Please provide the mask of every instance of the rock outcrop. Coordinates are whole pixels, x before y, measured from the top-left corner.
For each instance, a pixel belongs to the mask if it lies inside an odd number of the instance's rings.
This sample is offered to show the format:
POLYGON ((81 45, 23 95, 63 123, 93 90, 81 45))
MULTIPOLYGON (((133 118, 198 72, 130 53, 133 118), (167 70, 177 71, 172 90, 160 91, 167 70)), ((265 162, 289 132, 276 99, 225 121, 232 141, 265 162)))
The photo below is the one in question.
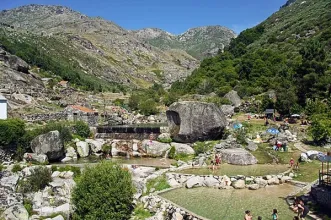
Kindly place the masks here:
POLYGON ((236 91, 232 90, 233 91, 228 92, 224 97, 228 99, 232 104, 235 107, 239 107, 241 104, 241 100, 239 96, 236 91))
POLYGON ((37 136, 36 138, 32 140, 31 144, 31 148, 34 153, 39 154, 43 154, 47 155, 47 156, 50 161, 54 161, 59 159, 64 156, 64 148, 63 143, 61 139, 59 131, 52 131, 45 134, 37 136))
POLYGON ((249 165, 256 164, 257 162, 257 160, 252 154, 245 150, 241 148, 236 148, 234 149, 226 149, 220 150, 221 156, 223 161, 229 163, 229 164, 242 165, 249 165))
POLYGON ((153 156, 164 156, 167 150, 168 151, 170 148, 170 144, 164 143, 163 143, 156 141, 144 140, 142 143, 142 145, 147 154, 153 156))
POLYGON ((226 126, 227 122, 225 117, 222 111, 213 104, 209 103, 188 101, 178 102, 172 104, 169 108, 166 113, 167 114, 168 124, 171 136, 175 141, 187 143, 187 142, 204 141, 202 140, 215 139, 221 137, 222 133, 226 126))

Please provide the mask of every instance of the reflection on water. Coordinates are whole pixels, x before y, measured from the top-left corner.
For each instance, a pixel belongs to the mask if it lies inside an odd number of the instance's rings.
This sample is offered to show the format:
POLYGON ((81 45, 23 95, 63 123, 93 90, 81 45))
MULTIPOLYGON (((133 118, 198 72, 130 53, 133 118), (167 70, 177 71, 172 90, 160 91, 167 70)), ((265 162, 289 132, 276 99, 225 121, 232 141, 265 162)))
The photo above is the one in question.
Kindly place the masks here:
MULTIPOLYGON (((173 162, 174 164, 175 160, 160 158, 133 158, 127 159, 124 157, 114 157, 110 159, 109 160, 109 161, 118 162, 116 163, 125 164, 132 164, 144 166, 164 167, 169 167, 173 162)), ((74 161, 69 161, 65 163, 57 163, 60 164, 68 164, 72 165, 77 164, 91 164, 100 162, 102 159, 99 157, 94 156, 90 156, 86 158, 79 158, 78 160, 74 161)))
POLYGON ((292 219, 295 214, 290 210, 285 200, 286 196, 298 188, 292 185, 286 184, 276 186, 268 186, 262 189, 254 190, 243 189, 239 190, 232 189, 228 190, 223 190, 203 187, 192 189, 181 188, 161 194, 162 197, 166 198, 179 205, 201 216, 217 220, 222 219, 243 219, 243 214, 245 210, 250 210, 253 215, 253 219, 257 219, 259 215, 263 217, 263 219, 271 219, 271 213, 274 208, 278 209, 280 219, 292 219))

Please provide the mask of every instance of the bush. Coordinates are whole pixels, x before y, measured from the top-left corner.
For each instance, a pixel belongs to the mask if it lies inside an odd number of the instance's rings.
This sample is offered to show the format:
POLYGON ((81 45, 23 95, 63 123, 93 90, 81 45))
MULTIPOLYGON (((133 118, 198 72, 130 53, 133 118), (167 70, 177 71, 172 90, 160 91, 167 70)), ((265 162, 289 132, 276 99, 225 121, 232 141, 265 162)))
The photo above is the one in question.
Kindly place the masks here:
POLYGON ((330 115, 324 114, 320 114, 318 115, 314 115, 312 118, 312 124, 310 128, 309 127, 309 132, 312 136, 313 139, 316 143, 323 144, 331 137, 331 117, 328 116, 330 115))
POLYGON ((40 190, 42 190, 52 181, 51 172, 47 167, 40 166, 35 168, 31 171, 31 175, 27 177, 25 181, 21 182, 19 189, 20 192, 25 193, 32 192, 36 192, 40 190))
POLYGON ((140 203, 135 207, 134 212, 134 216, 133 220, 143 220, 148 218, 152 216, 152 214, 148 211, 144 209, 144 205, 141 203, 140 203))
POLYGON ((131 176, 129 172, 122 169, 120 165, 110 162, 105 161, 93 167, 87 167, 83 173, 74 190, 72 196, 72 201, 76 208, 72 219, 124 219, 122 220, 129 219, 133 209, 132 204, 133 194, 134 190, 132 184, 131 176))
POLYGON ((21 171, 22 169, 22 168, 19 164, 15 164, 12 169, 12 172, 16 173, 17 172, 21 171))
POLYGON ((171 146, 171 147, 168 154, 168 158, 173 159, 175 159, 176 151, 175 147, 173 146, 171 146))
POLYGON ((161 191, 163 190, 171 187, 168 183, 166 178, 165 175, 164 175, 157 177, 158 178, 148 180, 146 184, 147 190, 146 194, 148 194, 150 193, 152 188, 154 188, 156 192, 157 191, 161 191))
POLYGON ((172 141, 172 139, 170 138, 158 138, 157 140, 162 143, 171 143, 172 141))
POLYGON ((33 211, 33 205, 32 201, 28 199, 24 199, 23 202, 23 204, 29 215, 30 216, 32 216, 34 214, 33 211))
POLYGON ((207 141, 205 142, 196 142, 193 146, 194 151, 195 149, 195 154, 198 155, 201 153, 204 153, 208 151, 212 150, 212 149, 216 143, 217 142, 211 141, 207 141))
POLYGON ((25 135, 25 122, 19 119, 8 119, 6 120, 0 120, 0 146, 16 146, 21 138, 25 135))
POLYGON ((0 173, 3 169, 4 171, 4 167, 1 163, 0 165, 0 173))
POLYGON ((74 126, 75 134, 76 134, 84 138, 86 138, 90 137, 91 133, 89 126, 84 122, 82 121, 77 121, 74 126))
POLYGON ((240 129, 235 130, 234 137, 235 135, 236 141, 237 143, 242 144, 247 144, 246 139, 246 130, 244 128, 240 128, 240 129))
POLYGON ((111 153, 112 149, 112 146, 110 144, 106 144, 102 146, 102 152, 106 153, 108 153, 106 154, 111 153))

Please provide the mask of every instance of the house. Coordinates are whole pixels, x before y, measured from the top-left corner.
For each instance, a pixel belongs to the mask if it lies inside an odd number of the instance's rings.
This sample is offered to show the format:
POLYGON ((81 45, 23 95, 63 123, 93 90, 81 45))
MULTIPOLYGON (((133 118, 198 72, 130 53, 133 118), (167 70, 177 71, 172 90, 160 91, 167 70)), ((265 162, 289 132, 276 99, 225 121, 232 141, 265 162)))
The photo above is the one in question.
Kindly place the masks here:
POLYGON ((63 87, 66 88, 67 88, 69 83, 67 82, 69 81, 63 81, 63 80, 58 83, 58 84, 63 87))
POLYGON ((0 119, 7 119, 7 104, 8 106, 7 100, 4 96, 0 95, 0 119))
POLYGON ((275 110, 276 109, 266 109, 265 112, 265 117, 269 119, 273 119, 274 118, 275 110))
POLYGON ((96 126, 98 123, 98 119, 99 115, 97 111, 94 110, 83 106, 77 105, 70 105, 66 107, 65 111, 67 115, 67 120, 74 121, 82 121, 86 122, 89 126, 96 126))

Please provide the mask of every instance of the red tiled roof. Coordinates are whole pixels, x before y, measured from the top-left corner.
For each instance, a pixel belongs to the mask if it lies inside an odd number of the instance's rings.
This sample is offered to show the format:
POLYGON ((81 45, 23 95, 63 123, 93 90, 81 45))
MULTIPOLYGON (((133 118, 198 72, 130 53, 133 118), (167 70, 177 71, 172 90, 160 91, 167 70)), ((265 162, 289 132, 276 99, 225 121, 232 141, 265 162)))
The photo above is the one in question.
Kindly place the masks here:
POLYGON ((63 85, 68 83, 68 81, 60 81, 59 84, 63 85))
POLYGON ((77 105, 72 105, 69 107, 73 107, 71 108, 84 112, 88 113, 92 113, 97 112, 89 108, 77 105))

